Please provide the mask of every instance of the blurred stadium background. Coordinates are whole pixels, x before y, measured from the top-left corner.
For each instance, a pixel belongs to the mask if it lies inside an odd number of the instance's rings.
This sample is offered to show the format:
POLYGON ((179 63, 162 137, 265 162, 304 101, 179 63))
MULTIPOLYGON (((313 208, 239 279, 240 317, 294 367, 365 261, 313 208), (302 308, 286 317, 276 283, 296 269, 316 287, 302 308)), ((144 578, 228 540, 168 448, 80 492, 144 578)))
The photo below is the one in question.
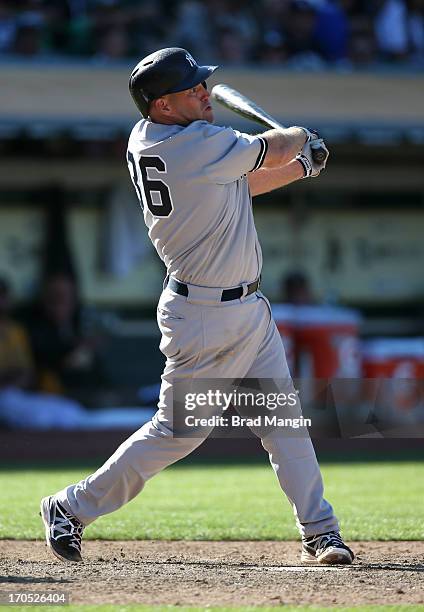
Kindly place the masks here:
MULTIPOLYGON (((386 377, 415 382, 384 391, 387 402, 412 429, 424 421, 422 382, 424 375, 424 103, 424 2, 420 0, 264 0, 252 3, 235 0, 58 0, 0 1, 0 328, 3 334, 0 343, 0 460, 43 457, 60 452, 82 458, 75 441, 84 441, 86 459, 111 451, 125 428, 133 429, 153 411, 162 365, 155 309, 165 271, 148 240, 125 162, 126 139, 138 116, 127 91, 128 73, 141 56, 163 46, 185 46, 200 61, 222 65, 210 83, 225 82, 248 95, 285 124, 306 125, 320 130, 332 152, 326 173, 318 180, 304 181, 255 200, 255 216, 264 254, 263 290, 271 300, 296 375, 304 377, 333 378, 386 377), (68 430, 82 428, 89 432, 54 437, 41 431, 55 426, 68 430), (21 429, 38 429, 37 438, 22 434, 21 429), (103 429, 103 435, 93 438, 92 429, 103 429)), ((259 127, 216 107, 216 122, 247 131, 260 131, 259 127)))

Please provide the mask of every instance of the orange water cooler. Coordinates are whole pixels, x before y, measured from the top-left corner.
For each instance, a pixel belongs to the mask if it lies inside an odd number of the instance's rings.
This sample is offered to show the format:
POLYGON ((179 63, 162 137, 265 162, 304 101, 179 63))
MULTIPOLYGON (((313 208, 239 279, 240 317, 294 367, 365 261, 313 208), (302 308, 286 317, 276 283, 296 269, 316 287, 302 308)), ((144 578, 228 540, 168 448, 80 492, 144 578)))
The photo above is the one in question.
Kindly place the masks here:
POLYGON ((297 369, 297 376, 304 378, 326 379, 339 378, 357 378, 361 376, 361 361, 359 337, 360 314, 353 310, 339 307, 321 306, 301 306, 296 308, 295 327, 295 338, 297 369))
POLYGON ((373 404, 374 411, 383 420, 396 422, 411 423, 424 420, 424 338, 377 338, 363 343, 362 347, 363 359, 363 376, 367 379, 368 387, 372 392, 368 397, 368 401, 373 404))
MULTIPOLYGON (((302 306, 297 308, 295 338, 297 374, 301 390, 300 395, 306 409, 306 404, 319 409, 327 408, 320 418, 326 418, 336 426, 342 415, 356 409, 360 401, 361 389, 361 360, 359 336, 360 316, 358 312, 351 309, 332 306, 302 306)), ((315 423, 320 414, 315 411, 315 423)), ((327 424, 323 431, 330 431, 327 424)))
POLYGON ((297 386, 304 411, 312 410, 315 415, 314 421, 334 418, 334 409, 347 411, 357 406, 360 400, 361 388, 361 359, 359 337, 360 316, 358 312, 350 309, 318 305, 306 306, 281 305, 274 306, 273 313, 285 346, 289 348, 291 372, 297 386), (332 409, 323 413, 325 407, 332 409), (320 412, 313 411, 319 407, 320 412))

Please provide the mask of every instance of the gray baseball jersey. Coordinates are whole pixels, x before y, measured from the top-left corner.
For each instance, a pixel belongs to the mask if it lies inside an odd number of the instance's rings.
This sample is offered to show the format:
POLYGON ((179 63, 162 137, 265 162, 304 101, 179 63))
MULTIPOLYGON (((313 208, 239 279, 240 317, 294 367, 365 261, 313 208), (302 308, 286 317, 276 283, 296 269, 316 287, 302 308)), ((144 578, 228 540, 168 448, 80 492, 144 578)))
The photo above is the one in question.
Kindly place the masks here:
POLYGON ((267 144, 263 138, 242 133, 229 128, 215 126, 205 121, 196 121, 187 126, 157 124, 142 119, 134 128, 129 139, 127 157, 130 173, 141 203, 151 239, 169 274, 184 282, 207 287, 231 287, 251 282, 259 277, 262 265, 262 256, 253 218, 250 193, 246 174, 259 168, 265 156, 267 144))

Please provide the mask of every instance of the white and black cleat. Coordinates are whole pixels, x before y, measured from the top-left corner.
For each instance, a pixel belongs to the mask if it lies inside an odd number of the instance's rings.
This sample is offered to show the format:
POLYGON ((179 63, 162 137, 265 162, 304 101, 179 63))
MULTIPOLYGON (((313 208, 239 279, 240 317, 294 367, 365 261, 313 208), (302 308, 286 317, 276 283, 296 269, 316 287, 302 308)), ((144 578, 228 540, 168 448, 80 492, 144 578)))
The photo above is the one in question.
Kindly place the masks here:
POLYGON ((301 563, 335 565, 339 564, 348 565, 352 564, 354 558, 354 554, 350 548, 344 543, 339 533, 335 531, 326 533, 302 538, 302 548, 301 563))
POLYGON ((45 528, 46 540, 48 546, 56 557, 63 561, 82 562, 81 551, 81 541, 84 528, 83 524, 75 517, 69 514, 63 507, 53 496, 42 498, 40 505, 40 512, 45 528))

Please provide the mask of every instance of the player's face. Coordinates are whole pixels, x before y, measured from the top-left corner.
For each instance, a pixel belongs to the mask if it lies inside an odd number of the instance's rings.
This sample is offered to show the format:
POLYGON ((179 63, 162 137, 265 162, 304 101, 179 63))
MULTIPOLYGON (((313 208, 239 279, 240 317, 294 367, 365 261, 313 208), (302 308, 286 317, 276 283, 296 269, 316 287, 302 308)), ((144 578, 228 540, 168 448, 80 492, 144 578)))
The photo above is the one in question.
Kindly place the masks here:
POLYGON ((199 84, 194 87, 184 91, 169 95, 169 102, 172 112, 174 123, 181 125, 187 125, 196 120, 205 120, 212 123, 214 119, 213 111, 210 102, 210 94, 203 84, 199 84))

